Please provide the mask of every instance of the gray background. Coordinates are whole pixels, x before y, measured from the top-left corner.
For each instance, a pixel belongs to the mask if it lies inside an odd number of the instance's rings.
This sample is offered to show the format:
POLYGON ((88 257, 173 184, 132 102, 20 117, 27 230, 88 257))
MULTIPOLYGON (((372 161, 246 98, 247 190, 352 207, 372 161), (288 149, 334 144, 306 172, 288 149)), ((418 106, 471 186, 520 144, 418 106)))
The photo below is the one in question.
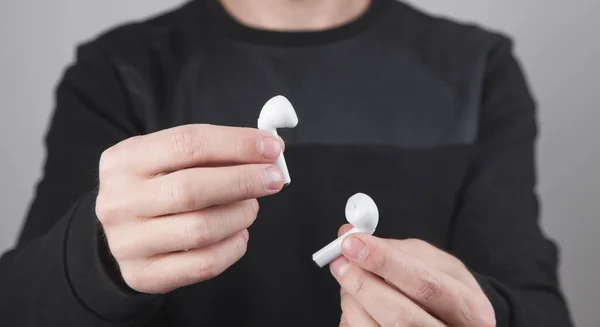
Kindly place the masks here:
MULTIPOLYGON (((538 154, 543 227, 548 235, 560 243, 562 256, 561 277, 578 326, 598 327, 600 320, 596 316, 600 308, 600 242, 595 235, 600 229, 600 207, 600 147, 596 141, 600 134, 596 126, 600 120, 600 66, 598 59, 600 52, 600 0, 563 1, 559 0, 453 0, 411 0, 415 4, 434 14, 447 15, 459 20, 472 22, 510 34, 516 42, 516 51, 525 68, 540 107, 541 136, 538 154)), ((0 251, 12 246, 41 171, 44 154, 42 140, 53 105, 53 91, 62 71, 72 59, 75 45, 118 23, 145 17, 182 2, 178 0, 28 0, 0 0, 0 172, 3 183, 0 189, 0 251)))

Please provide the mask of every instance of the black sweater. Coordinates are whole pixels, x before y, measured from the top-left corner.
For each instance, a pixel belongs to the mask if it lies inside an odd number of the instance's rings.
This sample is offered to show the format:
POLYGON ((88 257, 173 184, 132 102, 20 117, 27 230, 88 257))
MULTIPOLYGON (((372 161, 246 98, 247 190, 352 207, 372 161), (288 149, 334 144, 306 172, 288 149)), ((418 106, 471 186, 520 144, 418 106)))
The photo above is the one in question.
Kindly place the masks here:
POLYGON ((537 134, 535 104, 507 36, 428 15, 393 0, 375 0, 367 13, 351 23, 321 32, 277 32, 252 29, 238 23, 214 0, 196 0, 153 18, 120 26, 78 47, 76 62, 67 69, 56 91, 56 106, 46 138, 47 156, 43 174, 16 246, 0 259, 0 326, 337 326, 340 316, 339 287, 327 268, 317 269, 310 256, 334 238, 338 227, 345 222, 344 203, 355 192, 369 193, 379 205, 380 221, 375 236, 390 238, 421 238, 455 255, 470 268, 493 304, 499 327, 571 326, 569 313, 557 279, 557 247, 543 235, 539 226, 534 153, 537 134), (199 123, 254 127, 262 104, 277 93, 288 97, 298 112, 300 124, 293 130, 281 130, 287 144, 286 156, 293 183, 277 195, 261 199, 258 219, 251 229, 248 253, 237 263, 217 278, 161 296, 135 293, 114 277, 108 251, 101 245, 94 208, 98 160, 103 150, 126 138, 182 124, 199 123))

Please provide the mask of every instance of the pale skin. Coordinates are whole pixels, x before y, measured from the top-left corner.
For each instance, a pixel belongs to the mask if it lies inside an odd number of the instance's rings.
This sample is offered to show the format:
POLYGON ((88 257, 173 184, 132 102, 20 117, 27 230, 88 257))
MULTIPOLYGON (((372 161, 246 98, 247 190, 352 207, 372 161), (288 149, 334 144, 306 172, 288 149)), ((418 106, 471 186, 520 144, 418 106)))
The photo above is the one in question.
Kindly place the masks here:
POLYGON ((317 31, 341 25, 351 21, 363 14, 368 7, 371 0, 263 0, 259 1, 253 0, 221 0, 222 5, 232 16, 245 25, 268 30, 291 31, 317 31))
POLYGON ((204 281, 218 275, 240 259, 245 253, 249 236, 247 228, 256 220, 258 209, 257 198, 278 193, 284 187, 281 171, 273 164, 283 148, 283 141, 257 129, 203 125, 186 125, 128 139, 106 150, 101 156, 99 168, 100 181, 96 207, 96 212, 103 229, 110 250, 117 262, 124 280, 132 289, 146 293, 166 293, 184 286, 204 281))
MULTIPOLYGON (((244 256, 250 235, 248 229, 256 219, 259 209, 257 199, 277 193, 283 188, 282 172, 273 164, 284 147, 284 141, 256 129, 196 124, 181 126, 124 140, 103 152, 99 165, 100 180, 96 211, 109 248, 127 285, 142 293, 164 294, 185 286, 215 278, 244 256)), ((356 242, 344 242, 343 256, 335 260, 330 267, 341 287, 341 326, 383 327, 425 326, 482 327, 495 326, 493 308, 468 270, 459 260, 422 241, 382 239, 360 234, 346 240, 362 240, 367 249, 361 259, 353 258, 352 253, 357 251, 356 242)), ((339 25, 358 17, 368 6, 370 0, 221 0, 230 14, 243 23, 254 27, 275 30, 321 30, 339 25)), ((341 234, 351 226, 342 226, 341 234)))
MULTIPOLYGON (((342 314, 339 327, 385 327, 414 326, 437 327, 449 326, 458 327, 476 326, 481 327, 495 326, 495 317, 493 308, 473 276, 460 260, 425 242, 417 239, 406 239, 402 240, 378 238, 367 234, 357 234, 345 238, 342 244, 342 256, 331 263, 330 268, 334 276, 341 286, 341 302, 342 314)), ((349 230, 352 225, 345 225, 338 231, 338 236, 349 230)))

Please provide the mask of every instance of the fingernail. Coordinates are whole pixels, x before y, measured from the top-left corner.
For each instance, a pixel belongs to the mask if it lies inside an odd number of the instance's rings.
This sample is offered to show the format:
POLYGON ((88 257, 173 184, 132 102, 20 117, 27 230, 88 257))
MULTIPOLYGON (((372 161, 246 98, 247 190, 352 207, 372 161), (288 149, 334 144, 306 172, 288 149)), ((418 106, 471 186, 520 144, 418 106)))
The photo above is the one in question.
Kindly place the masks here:
POLYGON ((330 269, 332 273, 335 277, 340 277, 344 275, 348 269, 349 267, 349 262, 346 258, 342 257, 340 257, 336 259, 330 264, 330 269))
POLYGON ((267 188, 269 190, 277 190, 281 188, 283 183, 283 177, 281 172, 280 169, 275 166, 269 166, 266 170, 265 176, 267 188))
POLYGON ((358 260, 362 260, 366 256, 367 252, 367 248, 365 244, 358 237, 352 236, 345 239, 342 244, 342 252, 347 256, 353 259, 358 260))
POLYGON ((281 145, 278 140, 272 137, 264 137, 259 140, 259 150, 263 158, 270 159, 277 159, 281 152, 281 145))

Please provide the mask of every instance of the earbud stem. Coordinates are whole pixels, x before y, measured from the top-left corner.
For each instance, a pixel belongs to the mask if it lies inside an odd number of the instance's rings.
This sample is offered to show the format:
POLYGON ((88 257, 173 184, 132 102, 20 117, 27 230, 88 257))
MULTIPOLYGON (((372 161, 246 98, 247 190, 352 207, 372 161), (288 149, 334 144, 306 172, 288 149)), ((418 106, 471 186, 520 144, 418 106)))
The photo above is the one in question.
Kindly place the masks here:
POLYGON ((355 227, 353 228, 336 239, 314 254, 313 255, 313 261, 321 268, 327 265, 341 255, 342 255, 342 243, 344 239, 348 236, 352 234, 362 232, 366 232, 359 228, 355 227))
POLYGON ((262 125, 259 118, 258 123, 258 128, 276 137, 278 137, 278 133, 276 128, 271 128, 262 126, 262 125))
MULTIPOLYGON (((295 128, 298 123, 298 117, 292 105, 287 98, 281 95, 278 95, 268 100, 262 108, 257 123, 258 129, 265 131, 278 138, 277 128, 295 128)), ((291 180, 284 156, 282 151, 277 159, 275 165, 282 171, 284 186, 289 185, 291 180)))
POLYGON ((291 178, 287 166, 283 152, 282 152, 277 159, 275 163, 275 164, 281 171, 283 176, 284 186, 288 186, 291 182, 291 178))
MULTIPOLYGON (((276 161, 275 164, 282 172, 284 184, 285 187, 291 183, 291 179, 284 156, 282 151, 276 161)), ((259 118, 258 123, 259 128, 262 127, 262 130, 276 137, 278 137, 277 129, 273 128, 265 128, 261 125, 260 120, 259 118)))

